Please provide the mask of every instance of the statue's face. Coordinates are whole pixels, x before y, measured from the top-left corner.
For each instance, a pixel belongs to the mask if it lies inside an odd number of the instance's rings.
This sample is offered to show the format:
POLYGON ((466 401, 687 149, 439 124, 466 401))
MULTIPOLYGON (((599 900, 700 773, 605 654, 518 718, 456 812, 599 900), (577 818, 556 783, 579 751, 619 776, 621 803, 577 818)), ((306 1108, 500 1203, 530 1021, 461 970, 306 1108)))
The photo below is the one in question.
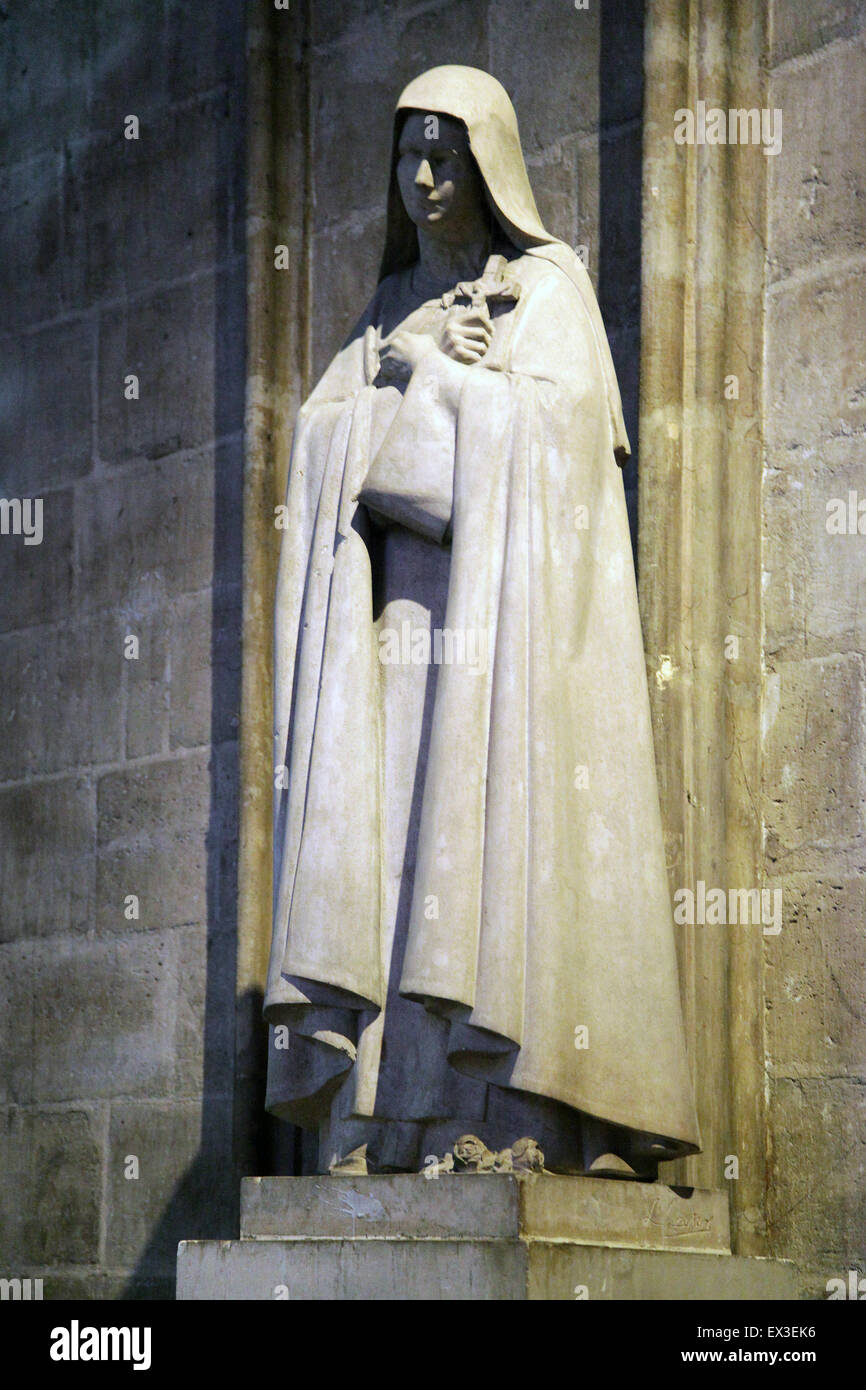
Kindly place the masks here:
POLYGON ((433 113, 410 112, 403 125, 398 148, 397 178, 406 213, 416 226, 447 240, 459 240, 476 231, 479 219, 485 216, 485 201, 482 179, 470 151, 467 132, 462 122, 449 116, 433 113))

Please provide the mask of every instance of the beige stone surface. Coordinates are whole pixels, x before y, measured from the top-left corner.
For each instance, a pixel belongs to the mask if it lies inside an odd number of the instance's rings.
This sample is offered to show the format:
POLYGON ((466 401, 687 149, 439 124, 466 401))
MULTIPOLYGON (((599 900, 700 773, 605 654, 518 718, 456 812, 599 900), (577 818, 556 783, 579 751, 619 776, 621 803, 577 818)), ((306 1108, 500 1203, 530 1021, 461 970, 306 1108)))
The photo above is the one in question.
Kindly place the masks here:
POLYGON ((21 1268, 98 1263, 100 1244, 100 1180, 104 1139, 104 1117, 97 1108, 78 1104, 49 1111, 14 1109, 0 1111, 0 1245, 5 1271, 11 1274, 21 1268), (13 1272, 9 1262, 14 1260, 16 1267, 13 1272))
POLYGON ((809 1298, 826 1298, 826 1279, 847 1276, 848 1268, 862 1266, 866 1208, 863 1155, 866 1138, 866 1105, 861 1077, 811 1075, 794 1078, 775 1077, 772 1084, 770 1114, 774 1145, 768 1207, 773 1251, 796 1264, 800 1286, 809 1298))
POLYGON ((25 786, 18 785, 0 793, 0 821, 6 827, 0 849, 0 901, 2 905, 0 940, 4 941, 86 929, 93 914, 92 854, 95 841, 95 789, 84 779, 74 776, 25 786), (46 893, 45 884, 51 881, 53 891, 46 893))
POLYGON ((779 281, 768 294, 766 307, 768 344, 773 345, 767 354, 767 459, 771 466, 783 468, 803 457, 815 457, 825 440, 861 432, 866 422, 866 367, 866 325, 860 308, 866 291, 866 264, 862 257, 822 266, 820 262, 808 277, 779 281))
POLYGON ((865 1013, 861 987, 863 923, 866 919, 866 883, 862 877, 827 863, 814 865, 813 871, 775 877, 769 881, 783 893, 783 931, 767 954, 768 997, 767 1030, 768 1063, 774 1076, 793 1079, 858 1077, 862 1069, 862 1035, 865 1013))
POLYGON ((855 43, 817 53, 812 63, 787 66, 775 76, 772 86, 772 105, 785 113, 782 157, 769 158, 769 280, 782 279, 801 267, 808 268, 823 256, 844 257, 863 251, 866 246, 866 154, 862 137, 866 121, 866 93, 862 77, 866 56, 866 36, 855 43))
POLYGON ((856 502, 866 498, 866 462, 850 438, 841 435, 815 443, 766 473, 764 495, 763 597, 767 662, 774 665, 778 659, 792 660, 866 650, 866 619, 862 597, 863 571, 862 536, 857 531, 856 502), (846 530, 842 535, 828 530, 828 504, 844 503, 846 530), (848 531, 849 493, 855 493, 855 531, 848 531))
POLYGON ((668 1251, 619 1250, 595 1246, 577 1247, 566 1242, 536 1242, 529 1247, 527 1299, 534 1300, 561 1301, 572 1299, 631 1301, 785 1301, 797 1298, 794 1269, 782 1262, 753 1257, 672 1253, 668 1251))
MULTIPOLYGON (((808 59, 821 53, 822 48, 857 34, 864 26, 864 11, 860 0, 810 0, 808 5, 797 4, 792 0, 772 0, 767 8, 772 17, 770 57, 774 67, 797 57, 808 59)), ((838 101, 838 92, 834 89, 830 95, 835 105, 838 101)))
POLYGON ((809 847, 853 844, 862 837, 862 812, 866 796, 866 732, 864 660, 858 653, 781 663, 777 671, 767 676, 763 712, 765 764, 764 773, 766 852, 769 860, 788 870, 797 865, 790 856, 809 847))
POLYGON ((447 1175, 436 1178, 408 1174, 367 1177, 244 1178, 241 1193, 241 1237, 382 1239, 511 1238, 558 1240, 626 1247, 731 1253, 727 1194, 615 1180, 544 1175, 520 1177, 504 1174, 447 1175))
POLYGON ((617 1249, 565 1241, 469 1240, 257 1240, 214 1242, 182 1241, 178 1249, 178 1300, 281 1300, 504 1301, 787 1300, 797 1296, 793 1268, 780 1262, 709 1254, 617 1249))
POLYGON ((769 1170, 767 1194, 770 1252, 795 1260, 803 1297, 826 1298, 826 1281, 864 1267, 863 1087, 866 1040, 864 917, 864 729, 863 536, 827 532, 827 501, 866 496, 863 479, 864 376, 863 68, 863 5, 834 0, 799 6, 773 0, 768 101, 785 109, 785 147, 770 175, 768 267, 772 280, 766 299, 767 449, 764 506, 765 658, 763 772, 766 871, 783 891, 785 926, 766 953, 769 1170))

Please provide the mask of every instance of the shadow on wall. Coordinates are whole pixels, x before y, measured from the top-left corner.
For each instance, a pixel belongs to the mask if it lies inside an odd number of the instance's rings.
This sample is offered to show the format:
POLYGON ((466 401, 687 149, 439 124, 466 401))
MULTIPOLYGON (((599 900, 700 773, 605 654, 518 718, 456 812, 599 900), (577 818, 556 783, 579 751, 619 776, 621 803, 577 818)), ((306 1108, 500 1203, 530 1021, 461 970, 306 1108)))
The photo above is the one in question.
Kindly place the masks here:
POLYGON ((236 110, 214 124, 217 177, 212 211, 217 232, 213 330, 214 468, 213 515, 200 520, 212 528, 213 542, 210 667, 211 699, 206 899, 207 941, 199 1152, 177 1183, 122 1293, 125 1299, 174 1298, 177 1243, 183 1239, 226 1239, 238 1234, 239 1179, 232 1149, 237 911, 237 851, 239 791, 237 716, 240 706, 242 613, 243 393, 246 365, 245 323, 246 319, 245 268, 239 257, 245 233, 244 170, 238 162, 238 121, 245 121, 243 5, 227 5, 215 38, 220 71, 239 74, 226 99, 236 110))
POLYGON ((606 0, 602 3, 599 84, 600 120, 599 196, 599 263, 598 296, 621 392, 626 427, 633 455, 623 471, 634 558, 637 565, 637 490, 641 288, 641 240, 643 64, 644 25, 643 5, 631 0, 606 0))

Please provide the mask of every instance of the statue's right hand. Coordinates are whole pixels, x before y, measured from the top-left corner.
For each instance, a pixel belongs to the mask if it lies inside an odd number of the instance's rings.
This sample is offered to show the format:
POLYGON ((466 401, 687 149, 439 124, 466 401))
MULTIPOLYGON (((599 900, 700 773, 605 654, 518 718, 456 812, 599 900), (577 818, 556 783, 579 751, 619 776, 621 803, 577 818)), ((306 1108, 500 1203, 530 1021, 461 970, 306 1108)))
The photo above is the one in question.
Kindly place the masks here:
POLYGON ((485 303, 481 308, 471 307, 455 310, 448 318, 442 330, 439 343, 440 350, 453 359, 466 365, 471 365, 481 360, 489 348, 492 338, 492 321, 485 303))

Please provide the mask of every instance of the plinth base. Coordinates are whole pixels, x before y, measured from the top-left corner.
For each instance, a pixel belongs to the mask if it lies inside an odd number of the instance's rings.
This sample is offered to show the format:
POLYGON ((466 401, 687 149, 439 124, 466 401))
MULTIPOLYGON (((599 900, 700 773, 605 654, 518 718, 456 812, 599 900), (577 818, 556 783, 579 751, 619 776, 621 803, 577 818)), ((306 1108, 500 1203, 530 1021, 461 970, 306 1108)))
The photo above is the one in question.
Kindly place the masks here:
POLYGON ((185 1241, 179 1246, 177 1298, 181 1300, 273 1299, 310 1300, 557 1300, 568 1299, 681 1300, 794 1299, 793 1268, 781 1262, 730 1255, 727 1196, 723 1193, 608 1180, 537 1175, 449 1175, 430 1180, 421 1175, 245 1179, 242 1185, 241 1238, 237 1241, 185 1241))

